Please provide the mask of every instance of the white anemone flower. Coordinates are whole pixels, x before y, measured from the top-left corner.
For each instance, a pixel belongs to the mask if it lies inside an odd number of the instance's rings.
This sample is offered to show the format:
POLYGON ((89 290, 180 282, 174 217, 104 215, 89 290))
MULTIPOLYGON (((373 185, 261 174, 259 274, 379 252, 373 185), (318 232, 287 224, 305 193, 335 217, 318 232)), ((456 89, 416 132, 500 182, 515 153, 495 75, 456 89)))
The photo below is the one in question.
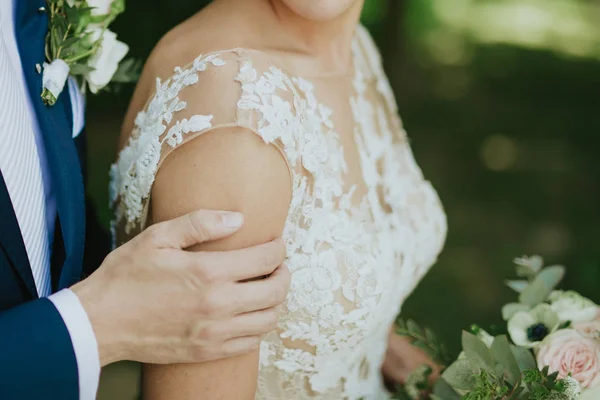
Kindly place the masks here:
POLYGON ((516 313, 508 322, 508 331, 514 343, 519 346, 530 348, 537 346, 541 341, 558 327, 560 321, 558 315, 551 309, 550 305, 544 303, 537 306, 529 311, 521 311, 516 313))

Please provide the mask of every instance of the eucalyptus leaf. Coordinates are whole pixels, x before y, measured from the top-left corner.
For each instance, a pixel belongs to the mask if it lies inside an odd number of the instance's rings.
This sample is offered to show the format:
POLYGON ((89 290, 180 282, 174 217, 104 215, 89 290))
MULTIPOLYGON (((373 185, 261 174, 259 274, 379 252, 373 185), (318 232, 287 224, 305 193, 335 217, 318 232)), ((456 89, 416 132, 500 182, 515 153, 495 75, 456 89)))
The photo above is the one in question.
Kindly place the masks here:
POLYGON ((543 269, 541 271, 536 278, 542 280, 546 285, 548 287, 552 290, 561 282, 564 277, 565 273, 565 267, 558 265, 553 265, 555 266, 550 266, 543 269))
POLYGON ((511 319, 517 312, 523 311, 527 311, 531 308, 529 306, 524 304, 518 303, 511 303, 504 305, 502 309, 502 316, 505 321, 507 321, 511 319))
POLYGON ((517 276, 527 278, 531 278, 535 276, 537 272, 529 266, 527 265, 517 265, 516 268, 516 272, 517 276))
POLYGON ((446 400, 460 400, 461 396, 443 379, 438 379, 433 388, 433 395, 439 399, 446 400))
POLYGON ((511 350, 509 342, 506 336, 502 335, 495 338, 492 344, 491 351, 495 360, 502 365, 505 373, 504 378, 509 383, 514 386, 519 382, 521 375, 521 371, 514 355, 511 350))
POLYGON ((499 380, 504 381, 506 380, 507 372, 505 366, 499 363, 498 362, 495 366, 493 376, 499 378, 499 380))
POLYGON ((549 290, 543 281, 536 279, 531 282, 519 296, 519 301, 523 304, 533 307, 543 302, 547 297, 550 293, 551 290, 549 290))
POLYGON ((521 372, 528 370, 537 368, 537 364, 530 350, 522 347, 515 346, 511 344, 510 349, 518 365, 521 372))
POLYGON ((536 277, 520 294, 519 301, 532 307, 545 301, 556 286, 561 281, 564 276, 565 270, 563 266, 552 266, 543 269, 536 277))
POLYGON ((480 373, 480 370, 484 370, 490 374, 494 373, 495 364, 489 348, 476 336, 463 330, 462 337, 462 346, 466 357, 474 368, 476 373, 480 373))
POLYGON ((514 259, 514 262, 516 266, 516 271, 518 276, 530 278, 534 277, 541 269, 544 263, 543 258, 538 255, 535 255, 530 257, 525 256, 514 259))
MULTIPOLYGON (((452 364, 441 374, 444 381, 451 389, 468 390, 472 388, 476 381, 474 373, 468 360, 464 359, 456 361, 452 364)), ((435 390, 437 385, 434 385, 434 394, 442 395, 435 390)))
POLYGON ((525 280, 506 280, 505 283, 508 287, 519 293, 523 292, 524 289, 528 286, 529 282, 525 280))

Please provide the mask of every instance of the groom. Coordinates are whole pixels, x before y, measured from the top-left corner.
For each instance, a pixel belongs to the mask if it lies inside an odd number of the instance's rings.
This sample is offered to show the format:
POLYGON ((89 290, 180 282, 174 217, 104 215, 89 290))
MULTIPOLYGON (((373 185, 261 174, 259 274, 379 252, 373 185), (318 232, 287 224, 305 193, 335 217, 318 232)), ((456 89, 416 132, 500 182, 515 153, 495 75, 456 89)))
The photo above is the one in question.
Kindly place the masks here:
POLYGON ((290 275, 283 265, 284 247, 280 240, 244 250, 217 253, 184 251, 190 246, 231 235, 243 224, 243 217, 236 213, 199 211, 175 220, 155 225, 104 259, 102 236, 89 220, 87 230, 82 167, 86 164, 83 152, 84 137, 83 98, 72 81, 53 107, 45 107, 40 97, 42 78, 38 71, 44 60, 44 43, 48 22, 44 0, 0 0, 0 400, 55 399, 95 399, 101 366, 124 359, 153 363, 200 362, 244 353, 258 347, 260 335, 274 329, 276 321, 275 307, 284 300, 290 275), (84 259, 96 272, 82 281, 84 259), (261 281, 250 279, 266 275, 270 277, 261 281), (90 249, 101 256, 96 262, 90 249))

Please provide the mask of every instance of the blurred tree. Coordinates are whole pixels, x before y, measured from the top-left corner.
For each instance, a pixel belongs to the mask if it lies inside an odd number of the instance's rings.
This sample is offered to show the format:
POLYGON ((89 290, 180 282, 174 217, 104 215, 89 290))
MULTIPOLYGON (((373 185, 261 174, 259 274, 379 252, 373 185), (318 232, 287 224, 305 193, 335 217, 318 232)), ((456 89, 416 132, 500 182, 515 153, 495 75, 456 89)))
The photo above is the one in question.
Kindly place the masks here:
MULTIPOLYGON (((406 0, 393 0, 386 3, 386 17, 384 22, 385 30, 385 35, 380 35, 374 34, 381 43, 382 54, 387 55, 384 59, 384 67, 386 71, 394 71, 400 68, 402 58, 404 55, 404 48, 403 44, 406 39, 405 26, 404 22, 405 20, 406 0)), ((397 88, 400 74, 388 73, 391 84, 393 88, 397 88)))

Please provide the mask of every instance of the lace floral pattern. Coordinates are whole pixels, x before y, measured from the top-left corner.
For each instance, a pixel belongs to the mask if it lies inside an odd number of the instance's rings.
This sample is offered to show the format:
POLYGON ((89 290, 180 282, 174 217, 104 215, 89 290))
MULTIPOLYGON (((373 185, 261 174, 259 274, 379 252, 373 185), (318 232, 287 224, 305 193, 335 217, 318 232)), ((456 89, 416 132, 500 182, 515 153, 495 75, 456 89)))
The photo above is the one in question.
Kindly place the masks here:
POLYGON ((140 111, 135 120, 133 133, 126 147, 121 151, 117 162, 111 166, 110 175, 110 202, 116 211, 116 222, 126 221, 125 232, 129 233, 132 227, 142 222, 144 203, 148 198, 158 169, 162 147, 165 143, 173 148, 182 143, 183 135, 193 132, 199 132, 211 128, 212 115, 196 115, 189 119, 183 119, 175 123, 164 136, 166 129, 173 120, 173 115, 187 107, 186 102, 179 100, 179 94, 184 88, 196 84, 199 79, 198 73, 205 70, 209 64, 216 66, 223 66, 225 62, 216 55, 205 57, 199 56, 190 68, 186 69, 176 68, 174 76, 169 80, 163 83, 157 78, 155 95, 147 107, 147 111, 140 111), (122 204, 117 206, 117 198, 122 204))
POLYGON ((348 171, 344 149, 332 118, 334 112, 317 98, 315 86, 311 81, 290 75, 272 65, 259 72, 250 54, 242 49, 200 57, 187 69, 177 69, 173 78, 165 83, 158 82, 156 94, 145 111, 138 116, 132 138, 111 171, 117 230, 127 232, 144 226, 149 194, 161 160, 163 146, 178 147, 189 137, 215 128, 212 115, 197 115, 175 121, 175 115, 187 106, 179 98, 179 92, 198 83, 200 71, 225 65, 226 54, 234 53, 239 66, 235 80, 242 90, 236 106, 238 119, 229 123, 251 129, 267 143, 278 145, 291 170, 292 196, 283 236, 286 244, 292 283, 277 331, 267 335, 261 346, 257 399, 372 399, 389 398, 382 385, 379 369, 386 350, 388 330, 403 302, 436 259, 445 239, 446 219, 435 191, 423 177, 413 157, 400 121, 393 96, 382 70, 378 54, 366 31, 359 25, 353 45, 356 73, 352 82, 353 94, 349 100, 354 120, 354 139, 357 145, 366 194, 359 199, 357 184, 344 189, 344 179, 348 171))

